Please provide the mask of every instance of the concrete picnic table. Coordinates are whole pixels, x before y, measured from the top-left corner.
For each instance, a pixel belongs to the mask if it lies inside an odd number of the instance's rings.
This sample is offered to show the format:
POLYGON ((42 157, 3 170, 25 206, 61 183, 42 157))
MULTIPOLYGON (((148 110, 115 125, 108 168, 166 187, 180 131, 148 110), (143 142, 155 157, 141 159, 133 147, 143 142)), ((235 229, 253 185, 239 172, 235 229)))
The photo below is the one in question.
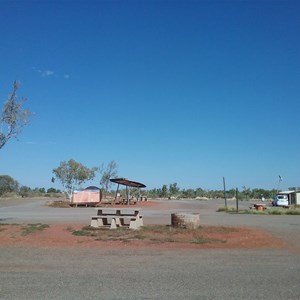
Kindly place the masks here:
POLYGON ((139 209, 132 209, 106 208, 108 209, 102 208, 96 208, 97 212, 97 215, 91 217, 91 227, 100 228, 107 228, 114 229, 122 227, 126 227, 130 229, 139 229, 143 224, 143 218, 141 214, 139 209))

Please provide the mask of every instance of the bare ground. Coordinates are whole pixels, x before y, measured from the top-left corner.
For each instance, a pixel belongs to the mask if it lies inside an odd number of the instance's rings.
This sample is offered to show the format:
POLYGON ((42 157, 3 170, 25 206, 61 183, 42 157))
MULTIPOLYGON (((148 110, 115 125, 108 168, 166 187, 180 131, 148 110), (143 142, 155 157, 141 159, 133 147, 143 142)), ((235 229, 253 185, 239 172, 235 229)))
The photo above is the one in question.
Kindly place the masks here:
MULTIPOLYGON (((102 230, 98 232, 96 236, 77 236, 73 234, 74 231, 79 230, 86 226, 86 223, 59 223, 50 225, 41 231, 31 233, 24 235, 25 224, 2 224, 0 227, 0 244, 2 247, 9 246, 41 248, 96 248, 107 249, 111 248, 115 249, 127 247, 125 249, 141 249, 145 248, 160 249, 210 249, 214 248, 229 249, 244 249, 281 248, 286 245, 283 241, 264 231, 265 230, 244 227, 222 226, 203 226, 197 230, 181 230, 176 233, 166 230, 162 231, 148 230, 148 234, 142 238, 137 238, 135 233, 131 231, 130 235, 124 232, 117 237, 112 238, 112 231, 108 230, 102 230)), ((170 204, 149 201, 142 204, 144 209, 156 209, 160 211, 164 209, 170 209, 170 204)))

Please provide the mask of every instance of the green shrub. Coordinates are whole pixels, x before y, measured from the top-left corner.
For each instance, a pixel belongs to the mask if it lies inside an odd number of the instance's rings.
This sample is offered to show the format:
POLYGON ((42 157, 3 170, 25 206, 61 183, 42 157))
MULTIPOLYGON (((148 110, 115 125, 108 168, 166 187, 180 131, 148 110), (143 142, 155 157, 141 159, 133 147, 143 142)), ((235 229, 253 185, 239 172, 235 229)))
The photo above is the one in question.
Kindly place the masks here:
POLYGON ((288 210, 284 213, 287 215, 300 215, 300 210, 298 209, 291 209, 289 210, 288 210))
POLYGON ((279 209, 272 209, 268 211, 268 214, 271 215, 283 215, 284 213, 284 211, 279 209))
POLYGON ((232 208, 221 207, 219 208, 218 208, 217 212, 235 212, 236 210, 237 209, 230 207, 232 208))
POLYGON ((90 232, 83 230, 76 230, 72 232, 73 235, 78 236, 90 236, 92 235, 91 232, 90 232))

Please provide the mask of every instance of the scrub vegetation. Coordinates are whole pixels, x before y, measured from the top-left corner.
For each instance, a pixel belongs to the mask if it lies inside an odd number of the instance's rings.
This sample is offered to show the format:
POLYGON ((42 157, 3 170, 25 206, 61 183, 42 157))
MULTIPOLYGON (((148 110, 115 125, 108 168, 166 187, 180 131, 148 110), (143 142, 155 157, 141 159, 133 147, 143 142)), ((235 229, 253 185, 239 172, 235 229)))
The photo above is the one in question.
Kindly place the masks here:
POLYGON ((35 224, 27 224, 26 226, 22 227, 22 235, 24 236, 38 232, 42 231, 50 226, 47 224, 37 223, 35 224))
POLYGON ((240 214, 247 214, 266 215, 300 215, 300 208, 298 207, 291 208, 277 207, 268 207, 264 210, 262 211, 258 211, 254 209, 240 210, 237 212, 235 208, 228 208, 222 207, 217 210, 217 212, 237 213, 240 214))
POLYGON ((149 241, 157 243, 193 243, 197 244, 216 243, 226 243, 226 239, 212 237, 214 234, 227 236, 226 235, 237 230, 233 228, 220 226, 204 226, 197 229, 177 228, 167 225, 155 225, 151 226, 146 226, 136 231, 125 228, 119 228, 115 230, 112 230, 100 228, 95 228, 88 226, 83 227, 81 230, 75 230, 71 233, 76 236, 90 236, 94 237, 96 241, 120 241, 124 242, 139 241, 149 241))

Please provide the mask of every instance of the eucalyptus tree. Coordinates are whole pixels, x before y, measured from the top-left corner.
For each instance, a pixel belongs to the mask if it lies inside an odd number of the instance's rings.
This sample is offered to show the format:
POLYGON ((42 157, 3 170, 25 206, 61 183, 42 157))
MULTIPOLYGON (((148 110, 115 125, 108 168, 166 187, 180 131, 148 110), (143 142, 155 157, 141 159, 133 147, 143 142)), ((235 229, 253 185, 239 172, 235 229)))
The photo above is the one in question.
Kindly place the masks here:
POLYGON ((19 185, 17 181, 12 178, 11 176, 7 175, 0 175, 0 197, 7 193, 13 192, 17 192, 18 190, 19 185))
POLYGON ((18 101, 17 91, 21 85, 16 81, 14 81, 11 93, 6 101, 5 101, 0 118, 0 149, 12 138, 17 138, 24 126, 28 125, 31 114, 30 111, 23 108, 23 105, 26 99, 24 98, 18 101))
POLYGON ((111 185, 111 183, 110 179, 118 176, 118 167, 117 163, 114 160, 110 161, 106 167, 105 168, 103 164, 100 171, 100 172, 102 175, 100 180, 100 184, 104 191, 105 192, 107 192, 111 185))
POLYGON ((66 192, 70 200, 72 196, 74 191, 78 187, 83 183, 87 181, 93 180, 95 176, 98 169, 97 167, 89 168, 78 162, 72 159, 68 161, 62 161, 59 166, 53 170, 55 177, 60 181, 66 192))

